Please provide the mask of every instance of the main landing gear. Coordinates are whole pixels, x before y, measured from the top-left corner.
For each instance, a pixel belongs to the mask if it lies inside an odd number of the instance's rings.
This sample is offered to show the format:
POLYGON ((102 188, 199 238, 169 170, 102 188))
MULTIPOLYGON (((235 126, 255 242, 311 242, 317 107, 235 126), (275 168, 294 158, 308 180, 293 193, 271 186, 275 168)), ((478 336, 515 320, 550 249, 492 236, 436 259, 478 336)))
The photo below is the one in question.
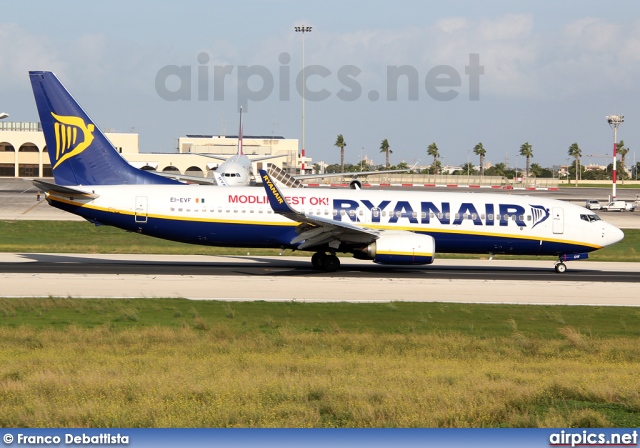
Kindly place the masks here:
POLYGON ((329 272, 333 272, 337 271, 340 267, 340 261, 338 257, 333 253, 328 254, 324 252, 315 252, 311 259, 311 262, 314 268, 318 270, 323 270, 329 272))
POLYGON ((562 261, 559 260, 555 263, 554 268, 556 273, 562 273, 566 272, 567 267, 566 266, 562 261))

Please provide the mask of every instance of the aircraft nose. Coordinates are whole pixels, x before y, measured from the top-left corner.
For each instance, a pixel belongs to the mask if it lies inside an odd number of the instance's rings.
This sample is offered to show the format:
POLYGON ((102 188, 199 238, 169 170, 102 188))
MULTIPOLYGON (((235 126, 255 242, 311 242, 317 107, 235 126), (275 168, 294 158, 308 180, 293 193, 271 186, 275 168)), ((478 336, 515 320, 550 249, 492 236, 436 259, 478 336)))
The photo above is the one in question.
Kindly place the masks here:
POLYGON ((624 238, 624 234, 622 230, 612 225, 608 225, 604 230, 605 244, 606 246, 614 244, 620 241, 624 238))

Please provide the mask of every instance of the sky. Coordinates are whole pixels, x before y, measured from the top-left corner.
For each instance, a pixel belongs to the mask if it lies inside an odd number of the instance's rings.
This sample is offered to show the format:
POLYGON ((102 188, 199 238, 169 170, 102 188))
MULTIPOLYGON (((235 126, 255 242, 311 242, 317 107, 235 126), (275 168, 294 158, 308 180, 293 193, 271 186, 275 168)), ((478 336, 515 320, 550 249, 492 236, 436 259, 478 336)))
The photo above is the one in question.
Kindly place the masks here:
POLYGON ((380 143, 387 138, 392 151, 390 163, 431 163, 426 147, 434 141, 447 166, 479 161, 473 146, 482 141, 489 162, 524 167, 524 158, 517 155, 523 142, 533 145, 533 162, 546 167, 568 163, 568 147, 576 141, 583 152, 582 164, 610 164, 614 134, 604 117, 618 113, 626 117, 617 134, 630 149, 627 165, 640 156, 640 1, 622 0, 613 3, 585 0, 541 1, 367 1, 240 0, 235 2, 157 1, 4 1, 0 13, 0 112, 10 113, 9 121, 39 121, 27 73, 30 69, 53 71, 102 130, 139 133, 141 152, 176 152, 177 138, 189 134, 238 134, 238 108, 244 107, 244 135, 277 135, 297 139, 302 137, 302 98, 296 83, 304 62, 307 81, 304 128, 306 153, 314 162, 339 163, 339 148, 334 146, 338 133, 344 136, 347 163, 358 163, 362 155, 384 164, 380 143), (311 33, 294 32, 296 26, 312 26, 311 33))

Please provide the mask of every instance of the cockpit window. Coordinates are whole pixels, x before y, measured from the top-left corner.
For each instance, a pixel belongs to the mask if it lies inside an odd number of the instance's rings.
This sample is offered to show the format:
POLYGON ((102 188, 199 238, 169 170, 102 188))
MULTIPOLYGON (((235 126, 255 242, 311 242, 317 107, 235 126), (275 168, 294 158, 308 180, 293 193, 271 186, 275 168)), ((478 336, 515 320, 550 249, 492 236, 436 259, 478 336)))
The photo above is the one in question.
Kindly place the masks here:
POLYGON ((581 213, 580 218, 585 221, 590 222, 600 221, 601 219, 598 215, 594 214, 582 214, 581 213))

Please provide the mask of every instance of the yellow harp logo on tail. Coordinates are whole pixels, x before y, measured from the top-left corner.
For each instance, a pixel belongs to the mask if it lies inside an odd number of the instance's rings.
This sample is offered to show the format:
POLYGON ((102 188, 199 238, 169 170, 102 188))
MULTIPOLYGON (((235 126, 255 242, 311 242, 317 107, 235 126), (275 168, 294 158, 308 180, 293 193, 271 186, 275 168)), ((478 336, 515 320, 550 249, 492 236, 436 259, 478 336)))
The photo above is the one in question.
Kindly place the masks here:
POLYGON ((93 133, 95 129, 93 124, 86 124, 81 118, 73 116, 61 116, 51 112, 52 115, 56 121, 54 124, 54 130, 56 142, 56 162, 52 169, 54 169, 63 162, 68 159, 77 155, 86 149, 92 142, 94 138, 93 133), (79 136, 79 132, 83 135, 79 136))

